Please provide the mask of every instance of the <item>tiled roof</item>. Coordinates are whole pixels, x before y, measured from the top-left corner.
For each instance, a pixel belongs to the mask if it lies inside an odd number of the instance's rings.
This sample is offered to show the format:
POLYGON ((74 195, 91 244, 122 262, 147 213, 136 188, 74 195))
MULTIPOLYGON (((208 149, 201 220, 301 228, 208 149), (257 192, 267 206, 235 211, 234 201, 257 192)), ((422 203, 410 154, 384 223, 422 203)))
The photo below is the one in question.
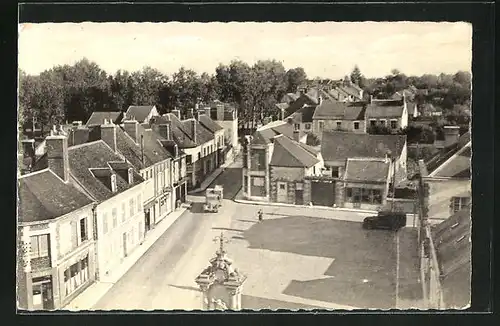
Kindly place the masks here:
POLYGON ((116 124, 120 123, 123 116, 123 112, 93 112, 86 124, 86 126, 90 126, 101 125, 103 124, 105 119, 110 120, 114 123, 116 124))
POLYGON ((292 114, 301 108, 305 105, 307 105, 314 106, 318 104, 317 102, 317 98, 315 99, 309 98, 311 97, 304 94, 303 93, 296 101, 292 102, 286 110, 286 115, 288 116, 292 114))
POLYGON ((274 148, 270 163, 270 165, 274 166, 283 167, 311 167, 318 163, 319 161, 315 156, 301 146, 296 142, 292 140, 287 137, 281 135, 274 138, 274 148))
POLYGON ((198 146, 191 138, 191 135, 188 130, 185 130, 184 126, 181 120, 177 118, 174 114, 169 113, 159 117, 153 117, 151 124, 165 124, 169 119, 171 122, 171 130, 173 141, 181 148, 192 148, 198 146))
POLYGON ((147 130, 140 125, 138 126, 139 140, 141 135, 143 136, 143 149, 141 149, 141 145, 133 140, 121 127, 117 128, 116 134, 117 138, 117 147, 119 152, 138 169, 140 170, 171 158, 171 156, 158 141, 161 137, 149 129, 147 130), (144 153, 144 161, 142 161, 142 153, 144 153))
POLYGON ((257 129, 253 135, 252 144, 269 144, 274 137, 281 134, 286 136, 289 138, 293 139, 293 133, 294 129, 292 125, 283 121, 274 121, 257 129))
POLYGON ((388 177, 389 169, 389 163, 382 160, 354 159, 347 159, 346 171, 344 177, 345 181, 382 182, 386 182, 388 177))
POLYGON ((467 145, 461 148, 458 152, 436 169, 433 171, 432 176, 441 177, 464 178, 470 178, 471 160, 471 145, 469 142, 467 145))
POLYGON ((214 133, 217 131, 223 130, 223 128, 209 117, 205 114, 201 114, 199 117, 199 123, 201 124, 207 129, 211 132, 214 133))
POLYGON ((351 85, 342 85, 344 86, 340 86, 339 89, 347 94, 359 99, 360 98, 359 94, 359 90, 353 86, 351 85))
POLYGON ((304 123, 312 123, 313 121, 313 117, 316 107, 316 106, 307 105, 299 109, 290 116, 294 122, 298 122, 299 121, 297 117, 300 113, 302 117, 301 120, 304 123))
POLYGON ((397 117, 401 117, 403 113, 404 105, 403 101, 397 100, 374 100, 372 103, 368 104, 366 111, 366 118, 383 118, 388 117, 388 118, 392 117, 396 118, 397 117))
POLYGON ((362 102, 348 102, 330 101, 324 100, 316 109, 313 116, 313 120, 320 119, 330 119, 353 120, 364 120, 364 115, 365 111, 366 103, 362 102))
POLYGON ((26 175, 19 179, 19 199, 18 203, 19 213, 19 222, 31 222, 49 220, 69 213, 92 203, 90 198, 76 189, 71 183, 65 183, 51 171, 47 169, 41 171, 26 175))
POLYGON ((470 209, 466 208, 456 213, 443 222, 431 229, 432 236, 436 252, 441 274, 444 278, 448 277, 458 269, 464 266, 468 268, 470 273, 471 265, 471 222, 470 209))
POLYGON ((140 122, 144 121, 151 112, 153 110, 154 106, 148 105, 150 106, 129 106, 129 107, 125 114, 125 117, 129 118, 133 118, 138 121, 140 122))
POLYGON ((214 139, 214 135, 207 129, 194 119, 188 119, 182 121, 182 125, 184 130, 189 134, 187 135, 192 135, 192 121, 195 121, 196 125, 196 140, 199 145, 203 144, 209 141, 214 139))
POLYGON ((371 158, 384 158, 388 150, 398 155, 400 155, 406 141, 406 135, 377 135, 356 133, 337 131, 324 131, 322 136, 321 149, 322 157, 326 161, 344 160, 348 158, 360 157, 371 158))
MULTIPOLYGON (((123 162, 123 159, 117 154, 112 151, 112 149, 101 140, 71 147, 68 149, 69 155, 70 172, 83 187, 92 194, 93 197, 98 200, 105 200, 114 196, 141 183, 143 180, 139 174, 134 170, 134 181, 131 185, 118 174, 116 176, 117 192, 113 193, 107 186, 93 175, 90 169, 110 168, 108 162, 123 162)), ((134 166, 130 165, 131 169, 134 166)))

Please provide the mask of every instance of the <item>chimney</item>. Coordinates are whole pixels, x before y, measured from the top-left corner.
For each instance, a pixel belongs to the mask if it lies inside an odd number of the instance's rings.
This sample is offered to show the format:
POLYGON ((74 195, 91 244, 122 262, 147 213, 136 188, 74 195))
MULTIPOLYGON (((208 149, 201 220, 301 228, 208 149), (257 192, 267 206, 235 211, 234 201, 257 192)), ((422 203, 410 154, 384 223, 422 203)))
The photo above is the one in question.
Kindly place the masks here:
POLYGON ((176 159, 179 155, 178 146, 177 144, 176 144, 174 144, 174 155, 176 159))
POLYGON ((194 109, 190 108, 192 109, 189 109, 188 116, 187 118, 195 118, 194 109))
POLYGON ((116 129, 115 125, 111 123, 106 119, 104 119, 104 124, 100 126, 101 139, 115 152, 117 152, 117 144, 116 129))
POLYGON ((58 133, 55 125, 52 130, 50 135, 46 137, 46 147, 48 164, 48 168, 57 175, 66 183, 69 179, 69 170, 68 147, 68 140, 66 136, 62 134, 58 133))
POLYGON ((110 179, 110 185, 112 193, 115 193, 117 191, 116 174, 112 173, 111 172, 110 179))
POLYGON ((200 111, 196 111, 196 120, 198 120, 199 122, 200 116, 204 113, 200 111))
POLYGON ((224 119, 224 105, 220 104, 218 104, 217 107, 217 120, 219 121, 223 121, 224 119))
POLYGON ((196 144, 197 142, 197 121, 194 119, 191 120, 192 134, 192 139, 196 144))
POLYGON ((211 108, 209 107, 207 107, 203 110, 205 111, 205 115, 206 115, 211 118, 211 108))
POLYGON ((371 104, 373 101, 373 95, 370 95, 370 98, 369 103, 371 104))
POLYGON ((139 142, 138 135, 139 137, 138 122, 135 120, 127 120, 123 122, 125 132, 133 139, 135 143, 138 143, 139 142))
POLYGON ((456 144, 457 143, 460 136, 459 133, 459 126, 445 126, 443 127, 444 137, 444 146, 445 148, 456 144))
POLYGON ((293 133, 293 138, 296 142, 300 142, 300 132, 299 130, 295 130, 293 133))
POLYGON ((281 119, 279 119, 283 121, 285 116, 285 109, 282 108, 281 111, 281 119))
POLYGON ((195 106, 195 110, 198 111, 199 107, 199 103, 196 103, 195 106))
POLYGON ((171 111, 172 114, 176 116, 179 120, 181 119, 180 112, 180 110, 175 109, 171 111))
POLYGON ((318 94, 318 105, 321 105, 322 103, 322 99, 323 101, 321 94, 318 94))

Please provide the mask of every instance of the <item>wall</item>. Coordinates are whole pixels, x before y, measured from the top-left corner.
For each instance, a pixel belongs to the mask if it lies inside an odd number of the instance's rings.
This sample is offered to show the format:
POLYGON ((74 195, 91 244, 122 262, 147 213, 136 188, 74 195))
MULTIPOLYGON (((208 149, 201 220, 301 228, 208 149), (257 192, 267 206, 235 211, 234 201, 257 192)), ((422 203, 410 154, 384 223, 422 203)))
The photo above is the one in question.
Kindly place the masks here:
POLYGON ((451 216, 452 214, 450 207, 452 197, 471 197, 471 180, 450 179, 424 178, 424 182, 429 185, 428 212, 429 219, 431 222, 436 221, 445 220, 451 216))
POLYGON ((282 167, 270 166, 270 200, 277 203, 277 192, 278 182, 287 182, 288 199, 287 203, 291 204, 295 204, 295 190, 297 182, 302 183, 307 170, 303 168, 282 167))
POLYGON ((341 121, 341 130, 359 133, 366 133, 366 123, 364 119, 354 121, 350 120, 345 120, 337 119, 339 120, 334 119, 318 120, 315 119, 313 123, 313 131, 318 137, 322 138, 322 132, 325 131, 338 130, 337 121, 341 121), (357 130, 354 129, 354 122, 359 122, 359 129, 357 130), (322 130, 319 128, 319 124, 320 120, 324 122, 324 126, 322 130))
POLYGON ((96 207, 97 231, 97 273, 98 279, 102 279, 108 273, 112 273, 114 268, 118 267, 124 258, 123 233, 127 234, 126 246, 127 254, 129 254, 144 240, 144 216, 142 194, 144 185, 140 184, 101 203, 96 207), (103 231, 103 219, 106 213, 107 219, 108 230, 105 235, 103 231), (116 227, 113 227, 113 208, 116 208, 117 220, 116 227), (133 215, 130 217, 130 199, 134 198, 134 204, 133 215), (125 215, 125 221, 121 220, 124 213, 125 215))

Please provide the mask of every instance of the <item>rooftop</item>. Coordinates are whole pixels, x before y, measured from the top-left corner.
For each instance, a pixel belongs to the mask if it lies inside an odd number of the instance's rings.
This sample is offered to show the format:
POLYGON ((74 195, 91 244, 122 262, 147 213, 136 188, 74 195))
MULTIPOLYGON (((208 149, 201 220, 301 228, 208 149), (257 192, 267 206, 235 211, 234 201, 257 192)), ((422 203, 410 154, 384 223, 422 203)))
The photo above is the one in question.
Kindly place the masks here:
POLYGON ((400 100, 374 100, 367 106, 366 113, 367 118, 375 118, 394 117, 394 118, 402 116, 404 107, 404 101, 400 100))
POLYGON ((470 142, 461 148, 452 155, 449 159, 444 162, 431 172, 429 176, 434 177, 462 178, 470 178, 471 174, 471 144, 470 142))
POLYGON ((35 222, 49 220, 62 216, 92 203, 93 201, 87 196, 79 191, 70 183, 65 183, 49 169, 45 169, 40 171, 22 176, 18 181, 19 188, 18 210, 19 218, 19 222, 35 222))
POLYGON ((205 114, 200 114, 198 122, 201 124, 207 129, 211 132, 214 133, 218 131, 223 130, 223 128, 208 116, 205 114))
POLYGON ((336 131, 324 131, 321 144, 321 152, 324 160, 328 161, 345 160, 349 158, 361 157, 370 158, 385 158, 388 150, 400 156, 406 142, 406 135, 378 135, 355 133, 336 131))
POLYGON ((308 150, 302 146, 297 142, 290 139, 282 135, 274 137, 274 148, 270 163, 270 165, 274 166, 285 167, 294 167, 305 168, 312 167, 320 161, 316 157, 312 152, 312 150, 308 150))
POLYGON ((193 121, 195 122, 196 126, 196 144, 199 145, 203 144, 209 141, 214 139, 214 134, 210 131, 194 118, 189 118, 191 119, 182 120, 182 124, 183 130, 185 130, 186 131, 188 135, 192 135, 193 121))
POLYGON ((168 113, 160 117, 153 117, 151 124, 165 124, 171 121, 171 130, 173 141, 181 148, 192 148, 198 145, 192 140, 191 135, 188 130, 186 130, 181 120, 177 118, 176 114, 168 113))
POLYGON ((316 109, 313 116, 313 119, 331 119, 354 120, 363 120, 366 106, 366 103, 362 102, 346 102, 332 101, 324 100, 316 109))
POLYGON ((298 117, 300 115, 301 115, 301 119, 300 121, 304 123, 312 123, 313 121, 313 116, 316 109, 316 105, 310 106, 312 105, 305 105, 305 106, 299 109, 288 117, 289 118, 293 118, 291 119, 295 122, 299 122, 298 117))
POLYGON ((116 124, 120 123, 123 116, 123 112, 93 112, 86 124, 86 126, 93 126, 105 124, 104 123, 105 120, 109 120, 113 123, 116 124))
POLYGON ((345 181, 382 182, 387 182, 389 171, 389 163, 384 160, 378 159, 366 159, 348 158, 346 166, 346 171, 344 177, 345 181))
POLYGON ((150 105, 146 106, 129 106, 125 114, 125 117, 129 119, 134 119, 140 122, 143 122, 155 107, 154 105, 150 105))

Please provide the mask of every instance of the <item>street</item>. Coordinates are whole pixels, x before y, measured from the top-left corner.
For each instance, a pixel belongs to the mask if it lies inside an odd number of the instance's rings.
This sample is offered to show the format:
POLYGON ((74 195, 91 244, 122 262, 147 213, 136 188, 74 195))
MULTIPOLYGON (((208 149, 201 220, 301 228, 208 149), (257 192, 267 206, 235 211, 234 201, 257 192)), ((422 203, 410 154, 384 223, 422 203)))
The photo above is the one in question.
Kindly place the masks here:
MULTIPOLYGON (((183 214, 93 308, 101 310, 121 309, 126 310, 138 309, 145 310, 200 309, 201 296, 194 279, 206 266, 215 253, 218 245, 212 240, 222 232, 230 241, 227 245, 228 254, 236 267, 249 277, 243 288, 242 307, 248 309, 301 309, 323 308, 332 309, 375 308, 386 309, 395 307, 398 239, 393 231, 362 230, 360 222, 366 214, 351 212, 322 210, 305 207, 280 207, 240 204, 232 201, 241 186, 241 170, 236 164, 225 170, 212 184, 224 185, 224 200, 222 209, 217 213, 202 213, 202 203, 204 199, 202 192, 188 198, 194 202, 192 209, 183 214), (264 221, 257 224, 257 211, 262 208, 264 212, 264 221)), ((400 273, 406 270, 400 267, 400 273)))

